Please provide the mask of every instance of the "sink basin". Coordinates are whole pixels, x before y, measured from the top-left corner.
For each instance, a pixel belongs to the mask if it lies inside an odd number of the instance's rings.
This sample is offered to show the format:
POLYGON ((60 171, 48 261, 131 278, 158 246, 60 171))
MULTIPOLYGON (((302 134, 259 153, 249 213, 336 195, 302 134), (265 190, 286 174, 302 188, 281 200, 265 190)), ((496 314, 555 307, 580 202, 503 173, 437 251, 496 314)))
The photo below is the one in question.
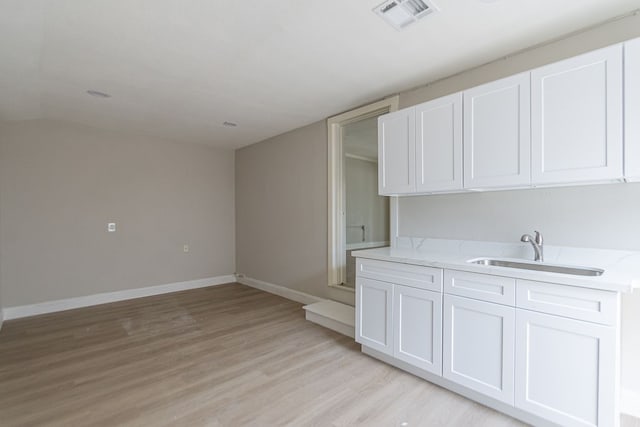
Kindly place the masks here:
POLYGON ((549 264, 532 262, 483 258, 468 260, 467 262, 481 265, 505 267, 509 268, 530 270, 582 276, 599 276, 603 274, 605 270, 595 268, 572 266, 566 266, 549 264))

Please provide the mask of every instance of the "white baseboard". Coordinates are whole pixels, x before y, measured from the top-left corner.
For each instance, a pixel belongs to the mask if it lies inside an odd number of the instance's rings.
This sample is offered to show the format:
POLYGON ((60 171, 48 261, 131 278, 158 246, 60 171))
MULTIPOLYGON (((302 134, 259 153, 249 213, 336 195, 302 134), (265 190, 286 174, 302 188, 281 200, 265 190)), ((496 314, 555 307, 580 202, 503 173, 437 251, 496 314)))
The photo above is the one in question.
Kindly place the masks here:
POLYGON ((326 299, 321 298, 299 291, 282 286, 247 277, 241 274, 236 274, 236 282, 277 295, 303 304, 311 304, 317 302, 323 301, 326 299))
POLYGON ((173 283, 154 286, 91 295, 21 306, 7 307, 2 310, 4 320, 9 320, 49 313, 96 305, 150 296, 186 290, 199 288, 235 282, 235 275, 220 276, 173 283))
POLYGON ((635 391, 623 388, 621 391, 621 403, 620 407, 621 413, 637 418, 640 418, 640 393, 635 391))

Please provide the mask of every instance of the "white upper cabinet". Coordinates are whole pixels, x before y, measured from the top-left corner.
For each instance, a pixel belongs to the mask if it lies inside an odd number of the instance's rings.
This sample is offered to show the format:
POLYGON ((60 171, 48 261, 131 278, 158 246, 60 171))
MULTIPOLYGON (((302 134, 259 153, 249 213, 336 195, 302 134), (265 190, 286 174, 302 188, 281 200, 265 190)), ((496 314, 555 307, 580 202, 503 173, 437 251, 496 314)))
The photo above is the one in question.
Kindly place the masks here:
POLYGON ((378 118, 378 137, 379 171, 378 190, 380 195, 408 194, 415 192, 415 116, 413 108, 390 113, 378 118))
POLYGON ((622 95, 623 85, 622 62, 622 45, 615 45, 539 68, 531 72, 532 102, 532 181, 533 185, 613 180, 623 178, 623 108, 622 95))
POLYGON ((621 44, 594 51, 392 113, 379 117, 379 195, 425 194, 466 190, 499 189, 621 181, 640 181, 640 38, 621 44))
POLYGON ((461 190, 463 186, 462 175, 462 94, 458 93, 379 117, 378 123, 379 141, 379 194, 384 195, 415 194, 461 190))
POLYGON ((458 93, 444 97, 419 105, 415 107, 416 127, 416 189, 418 193, 453 190, 459 190, 463 189, 462 170, 462 93, 458 93))
POLYGON ((530 82, 529 73, 524 73, 479 86, 464 92, 464 187, 469 189, 499 187, 521 187, 530 185, 530 82))
POLYGON ((625 175, 628 180, 640 181, 640 39, 635 39, 624 44, 625 56, 625 175))

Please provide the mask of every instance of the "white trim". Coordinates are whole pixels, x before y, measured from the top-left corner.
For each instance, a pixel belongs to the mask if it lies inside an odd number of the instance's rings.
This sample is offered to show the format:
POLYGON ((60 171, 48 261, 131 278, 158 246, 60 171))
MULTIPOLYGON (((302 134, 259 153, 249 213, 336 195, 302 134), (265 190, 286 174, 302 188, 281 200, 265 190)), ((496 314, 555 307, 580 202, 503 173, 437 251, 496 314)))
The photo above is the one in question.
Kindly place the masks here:
POLYGON ((173 283, 147 287, 131 289, 71 298, 51 301, 28 305, 9 307, 3 309, 4 320, 9 320, 84 307, 162 294, 186 290, 212 286, 235 282, 235 275, 220 276, 173 283))
MULTIPOLYGON (((367 118, 373 117, 382 113, 397 111, 399 107, 399 96, 395 95, 377 102, 331 117, 327 119, 328 143, 328 267, 328 286, 339 285, 345 281, 345 250, 346 244, 345 231, 343 226, 345 218, 343 182, 343 155, 341 132, 341 127, 350 123, 367 118)), ((394 198, 390 198, 390 215, 392 220, 396 215, 394 209, 398 209, 394 198)), ((397 236, 393 234, 390 237, 391 243, 395 241, 397 236)), ((398 228, 391 226, 392 231, 398 228)))
POLYGON ((623 414, 638 418, 640 418, 640 392, 635 391, 628 389, 621 389, 621 399, 620 410, 623 414))
POLYGON ((267 282, 247 277, 242 274, 236 274, 236 282, 270 293, 295 301, 304 304, 311 304, 317 302, 325 301, 325 299, 303 292, 267 282))

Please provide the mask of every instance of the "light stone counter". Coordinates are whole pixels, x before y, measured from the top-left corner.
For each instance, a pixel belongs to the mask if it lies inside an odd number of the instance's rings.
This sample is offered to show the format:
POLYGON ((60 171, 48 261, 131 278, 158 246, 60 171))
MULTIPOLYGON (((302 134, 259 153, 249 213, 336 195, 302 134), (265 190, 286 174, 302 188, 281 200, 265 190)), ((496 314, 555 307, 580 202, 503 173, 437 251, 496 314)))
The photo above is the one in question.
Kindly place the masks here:
POLYGON ((564 247, 544 245, 545 264, 599 268, 605 270, 601 276, 590 277, 503 267, 479 265, 467 262, 472 259, 488 257, 492 258, 533 261, 533 250, 530 244, 521 243, 513 244, 507 243, 399 237, 396 246, 351 252, 354 257, 396 262, 440 268, 511 277, 521 279, 563 284, 588 288, 627 293, 640 286, 640 252, 599 249, 564 247))

